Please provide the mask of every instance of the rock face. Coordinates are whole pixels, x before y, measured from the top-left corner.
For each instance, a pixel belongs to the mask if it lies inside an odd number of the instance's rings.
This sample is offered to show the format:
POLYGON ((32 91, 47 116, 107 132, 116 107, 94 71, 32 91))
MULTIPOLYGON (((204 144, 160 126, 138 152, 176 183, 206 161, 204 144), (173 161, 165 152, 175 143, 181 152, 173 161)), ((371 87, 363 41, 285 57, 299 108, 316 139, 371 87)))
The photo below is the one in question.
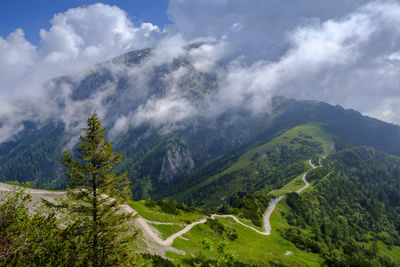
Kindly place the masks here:
POLYGON ((330 144, 329 146, 329 150, 332 152, 336 151, 335 145, 334 144, 330 144))
POLYGON ((159 177, 159 181, 165 183, 170 183, 174 181, 174 179, 182 175, 190 174, 195 166, 195 164, 190 151, 187 146, 183 145, 175 144, 168 150, 167 154, 163 158, 159 177))

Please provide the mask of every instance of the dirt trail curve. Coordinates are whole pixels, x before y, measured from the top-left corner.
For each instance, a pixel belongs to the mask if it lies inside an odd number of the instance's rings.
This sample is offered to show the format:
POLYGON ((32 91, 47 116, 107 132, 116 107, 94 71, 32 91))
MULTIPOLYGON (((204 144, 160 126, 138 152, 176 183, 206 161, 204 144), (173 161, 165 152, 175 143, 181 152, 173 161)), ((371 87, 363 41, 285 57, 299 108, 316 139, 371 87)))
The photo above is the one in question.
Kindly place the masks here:
MULTIPOLYGON (((306 175, 309 173, 307 171, 305 174, 304 172, 302 179, 305 184, 305 186, 297 190, 296 189, 296 193, 300 194, 302 191, 306 189, 310 185, 306 179, 306 175)), ((314 169, 321 167, 322 167, 322 166, 319 161, 320 166, 319 164, 319 166, 314 165, 311 159, 310 158, 308 162, 310 166, 314 169)))
POLYGON ((319 166, 313 164, 312 160, 310 159, 309 158, 309 163, 312 168, 315 169, 319 167, 322 167, 321 162, 320 164, 321 159, 319 159, 319 166))
POLYGON ((147 235, 151 237, 154 241, 160 245, 165 246, 171 246, 174 240, 179 237, 190 231, 195 225, 205 223, 207 219, 205 218, 198 221, 192 223, 188 225, 183 229, 177 232, 169 237, 165 240, 161 239, 155 232, 149 224, 150 223, 158 224, 157 223, 159 222, 154 222, 146 220, 140 217, 136 219, 138 224, 139 224, 142 231, 146 232, 147 235))
MULTIPOLYGON (((156 244, 163 246, 171 246, 174 240, 190 231, 195 225, 206 223, 207 217, 187 225, 181 230, 164 240, 160 238, 157 232, 150 224, 152 224, 183 225, 178 223, 171 223, 150 221, 139 216, 136 210, 126 204, 121 207, 124 211, 133 215, 138 215, 136 219, 136 225, 144 232, 146 236, 151 238, 156 244)), ((215 219, 216 217, 231 218, 237 223, 254 231, 262 235, 271 235, 271 230, 270 217, 276 206, 286 195, 283 195, 279 197, 271 200, 263 215, 264 227, 264 231, 261 231, 243 223, 239 219, 233 215, 226 215, 212 214, 210 218, 215 219)), ((55 199, 64 196, 66 192, 56 192, 33 189, 26 189, 27 192, 31 194, 34 201, 38 201, 42 198, 49 200, 55 199)), ((11 191, 13 186, 8 184, 0 183, 0 191, 11 191)), ((307 172, 305 172, 302 179, 306 185, 295 192, 300 193, 310 185, 306 179, 307 172)), ((314 169, 321 166, 314 165, 310 158, 309 162, 310 166, 314 169)))

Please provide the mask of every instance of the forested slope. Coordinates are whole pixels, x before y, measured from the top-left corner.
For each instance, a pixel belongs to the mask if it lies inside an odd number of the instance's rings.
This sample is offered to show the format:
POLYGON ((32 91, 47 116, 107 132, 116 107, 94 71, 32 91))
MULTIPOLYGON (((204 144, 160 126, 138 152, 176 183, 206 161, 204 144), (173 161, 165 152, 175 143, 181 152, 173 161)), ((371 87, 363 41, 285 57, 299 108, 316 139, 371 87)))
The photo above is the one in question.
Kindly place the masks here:
POLYGON ((312 182, 312 189, 302 195, 294 194, 289 194, 286 201, 292 209, 284 215, 292 227, 282 231, 283 236, 301 248, 321 254, 330 265, 368 266, 397 265, 400 261, 400 159, 365 146, 345 150, 329 155, 323 162, 324 167, 311 171, 307 178, 312 182))

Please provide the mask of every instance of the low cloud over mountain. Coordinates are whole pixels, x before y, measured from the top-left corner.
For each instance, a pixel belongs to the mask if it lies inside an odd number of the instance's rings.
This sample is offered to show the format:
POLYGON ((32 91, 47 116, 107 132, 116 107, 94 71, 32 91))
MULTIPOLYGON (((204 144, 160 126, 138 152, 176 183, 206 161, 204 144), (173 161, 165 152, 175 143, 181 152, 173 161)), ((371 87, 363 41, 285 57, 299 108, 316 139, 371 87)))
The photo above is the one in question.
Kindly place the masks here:
POLYGON ((270 1, 247 1, 244 6, 243 1, 202 1, 170 0, 168 12, 172 24, 161 29, 150 22, 134 25, 125 11, 115 6, 97 4, 68 10, 64 13, 56 14, 51 21, 51 27, 40 31, 41 41, 37 47, 24 38, 23 29, 17 29, 4 38, 0 38, 0 142, 9 139, 21 130, 23 121, 30 120, 41 123, 50 119, 64 122, 72 131, 79 129, 79 125, 90 112, 97 110, 102 118, 108 119, 112 134, 117 135, 132 127, 136 127, 144 123, 153 125, 163 131, 169 131, 178 127, 186 120, 199 116, 211 116, 222 113, 230 109, 241 109, 256 113, 267 110, 272 96, 282 95, 303 99, 316 99, 357 109, 364 113, 389 122, 399 123, 400 101, 400 5, 394 1, 337 1, 331 4, 319 1, 292 1, 285 3, 270 1), (99 67, 96 63, 103 62, 130 51, 154 46, 156 48, 137 65, 129 65, 108 63, 102 65, 111 78, 98 85, 87 97, 75 98, 74 91, 81 81, 99 67), (177 58, 184 58, 186 63, 162 75, 163 89, 162 93, 155 91, 149 73, 153 73, 165 64, 172 64, 177 58), (191 91, 196 85, 188 81, 201 79, 200 74, 212 75, 215 85, 199 97, 195 97, 191 91), (117 77, 126 77, 126 90, 119 92, 120 81, 117 77), (47 81, 62 75, 68 75, 68 81, 59 80, 47 81), (188 44, 204 42, 202 46, 186 49, 188 44))

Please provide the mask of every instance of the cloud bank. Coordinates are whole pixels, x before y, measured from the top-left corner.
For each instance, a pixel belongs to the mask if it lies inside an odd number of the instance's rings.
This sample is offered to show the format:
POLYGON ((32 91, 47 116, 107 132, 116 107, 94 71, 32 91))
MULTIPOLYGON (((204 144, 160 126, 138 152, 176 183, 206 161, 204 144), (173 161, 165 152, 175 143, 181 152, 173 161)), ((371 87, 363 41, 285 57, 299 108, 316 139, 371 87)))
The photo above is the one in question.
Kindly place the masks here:
MULTIPOLYGON (((72 74, 77 78, 81 77, 95 64, 109 59, 131 50, 154 46, 164 34, 158 27, 146 22, 136 26, 132 24, 126 12, 115 6, 104 5, 99 3, 85 7, 69 9, 64 13, 56 14, 51 21, 52 28, 40 30, 41 41, 39 46, 35 46, 25 39, 23 29, 17 29, 4 38, 0 37, 0 120, 2 124, 0 131, 0 142, 5 141, 22 129, 21 123, 27 120, 44 121, 57 114, 61 119, 75 106, 79 105, 68 100, 66 89, 61 86, 55 93, 58 99, 62 96, 66 97, 65 101, 70 105, 63 109, 55 108, 54 92, 51 99, 48 89, 45 85, 46 81, 61 75, 72 74)), ((82 107, 85 103, 80 103, 82 107)))
POLYGON ((400 7, 398 1, 336 1, 332 2, 311 0, 303 1, 258 1, 252 0, 244 2, 237 0, 217 1, 203 0, 199 1, 175 0, 170 2, 169 13, 177 28, 183 33, 194 38, 200 36, 208 36, 227 44, 224 52, 229 61, 228 70, 219 77, 220 90, 218 94, 221 103, 227 105, 248 106, 255 110, 259 110, 268 105, 269 96, 280 94, 300 99, 316 99, 357 109, 366 114, 390 122, 400 124, 399 86, 400 72, 399 63, 400 39, 400 7))
POLYGON ((35 47, 25 39, 22 29, 17 29, 6 37, 0 37, 0 142, 7 140, 23 129, 22 122, 28 120, 39 122, 54 120, 62 121, 68 129, 78 129, 79 124, 92 110, 97 110, 102 118, 106 118, 114 136, 125 133, 129 128, 149 124, 166 133, 179 127, 185 120, 200 116, 214 116, 231 109, 243 109, 255 113, 267 111, 273 95, 283 95, 300 99, 316 99, 358 110, 364 113, 389 122, 400 124, 400 4, 394 1, 341 0, 333 2, 310 0, 295 1, 251 0, 245 2, 237 0, 209 1, 170 0, 168 12, 173 25, 166 25, 163 30, 149 23, 134 26, 126 12, 115 6, 99 4, 68 10, 64 13, 56 14, 51 21, 51 28, 40 30, 41 44, 35 47), (83 78, 95 71, 94 64, 105 61, 129 51, 149 47, 156 47, 141 64, 125 67, 112 64, 102 64, 109 78, 87 97, 79 99, 74 98, 74 92, 83 78), (197 87, 191 81, 202 79, 202 74, 215 74, 215 89, 200 99, 194 98, 191 90, 197 87), (149 74, 158 71, 164 66, 184 57, 188 62, 162 76, 162 92, 158 91, 149 74), (187 44, 205 40, 205 45, 188 50, 187 44), (67 81, 48 81, 55 77, 69 73, 67 81), (124 91, 120 90, 121 76, 127 79, 124 91))

